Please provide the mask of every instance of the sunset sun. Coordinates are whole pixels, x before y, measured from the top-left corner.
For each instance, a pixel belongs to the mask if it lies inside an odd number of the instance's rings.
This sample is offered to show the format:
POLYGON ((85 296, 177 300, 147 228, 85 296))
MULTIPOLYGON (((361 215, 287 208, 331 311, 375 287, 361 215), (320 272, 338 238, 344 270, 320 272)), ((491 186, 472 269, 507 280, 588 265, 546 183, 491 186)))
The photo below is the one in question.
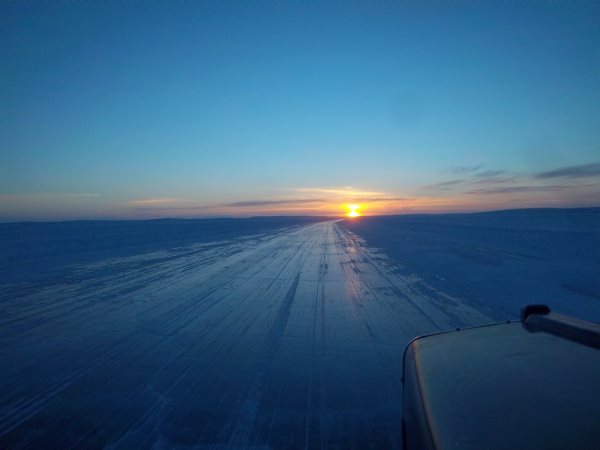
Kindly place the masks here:
POLYGON ((358 211, 361 207, 361 205, 357 204, 348 204, 347 203, 346 208, 348 211, 346 215, 351 218, 361 216, 361 215, 358 211))

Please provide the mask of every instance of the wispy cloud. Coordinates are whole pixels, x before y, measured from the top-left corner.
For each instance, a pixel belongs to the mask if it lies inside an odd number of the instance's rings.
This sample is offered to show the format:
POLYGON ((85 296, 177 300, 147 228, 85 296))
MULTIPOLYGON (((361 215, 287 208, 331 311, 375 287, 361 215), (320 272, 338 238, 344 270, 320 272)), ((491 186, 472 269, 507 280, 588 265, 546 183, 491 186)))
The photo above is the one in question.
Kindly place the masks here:
POLYGON ((514 181, 517 178, 513 176, 508 176, 506 170, 480 170, 483 165, 476 165, 472 166, 463 166, 450 169, 447 169, 441 173, 463 174, 466 177, 424 185, 423 188, 431 190, 447 191, 454 190, 455 187, 467 187, 470 185, 483 185, 500 184, 514 181))
POLYGON ((446 190, 456 185, 458 185, 466 182, 468 180, 460 179, 457 179, 453 180, 441 182, 430 184, 423 186, 423 188, 428 189, 433 189, 446 190))
POLYGON ((477 171, 483 166, 480 164, 476 165, 466 166, 459 166, 445 169, 441 172, 443 173, 464 174, 468 174, 477 171))
POLYGON ((160 205, 171 204, 176 203, 181 201, 181 199, 173 198, 147 198, 145 199, 133 200, 128 203, 138 206, 160 205))
POLYGON ((490 178, 505 174, 507 172, 504 170, 485 170, 487 171, 482 171, 475 174, 476 177, 481 178, 490 178))
POLYGON ((503 194, 516 193, 529 192, 527 193, 536 192, 552 192, 561 191, 573 188, 573 186, 567 185, 543 185, 539 186, 509 186, 489 188, 485 188, 477 189, 467 192, 467 194, 475 194, 479 195, 481 194, 485 195, 490 194, 503 194))
POLYGON ((504 175, 508 172, 504 170, 480 170, 483 166, 480 164, 477 165, 455 167, 443 170, 442 173, 447 173, 464 175, 464 178, 445 181, 441 181, 437 183, 426 184, 423 188, 444 191, 452 190, 459 185, 480 184, 496 184, 509 182, 514 180, 514 177, 504 175))
POLYGON ((416 199, 409 197, 393 197, 389 196, 391 197, 366 197, 364 198, 358 197, 353 200, 359 203, 363 201, 371 203, 390 202, 401 202, 412 201, 416 199))
POLYGON ((536 178, 543 179, 558 178, 562 177, 567 178, 582 178, 600 176, 600 162, 580 165, 568 166, 561 168, 543 172, 536 174, 536 178))
POLYGON ((100 194, 90 193, 66 193, 62 192, 55 193, 26 193, 4 194, 0 193, 0 200, 8 201, 15 200, 29 201, 42 200, 59 200, 78 199, 95 198, 100 197, 100 194))
POLYGON ((383 192, 369 191, 357 190, 350 186, 338 188, 298 188, 292 189, 297 192, 308 193, 326 194, 342 196, 360 196, 364 197, 375 196, 381 196, 386 194, 383 192))
POLYGON ((483 178, 471 181, 471 184, 482 185, 500 184, 504 183, 513 182, 516 180, 516 177, 512 176, 503 177, 499 176, 490 176, 492 177, 483 178))
POLYGON ((223 203, 218 206, 235 207, 265 206, 272 205, 299 204, 304 204, 325 202, 325 199, 315 198, 309 199, 294 199, 272 200, 263 200, 243 201, 228 203, 223 203))
POLYGON ((201 211, 228 208, 246 208, 266 206, 304 205, 311 204, 325 203, 328 200, 320 198, 299 198, 301 199, 254 200, 207 204, 195 205, 191 204, 185 205, 174 205, 168 206, 167 202, 156 202, 134 203, 138 206, 137 210, 144 211, 154 210, 171 211, 201 211))

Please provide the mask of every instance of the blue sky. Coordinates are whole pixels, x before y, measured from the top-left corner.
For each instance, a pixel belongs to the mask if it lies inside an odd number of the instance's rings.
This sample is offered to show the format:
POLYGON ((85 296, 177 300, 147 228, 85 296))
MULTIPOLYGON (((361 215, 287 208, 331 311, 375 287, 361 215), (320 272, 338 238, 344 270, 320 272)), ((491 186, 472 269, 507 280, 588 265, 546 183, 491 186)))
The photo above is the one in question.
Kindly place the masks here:
POLYGON ((141 4, 53 2, 40 6, 33 3, 5 2, 0 7, 1 110, 0 123, 0 220, 176 217, 270 214, 336 214, 346 202, 361 202, 365 213, 397 213, 417 211, 455 211, 534 206, 587 206, 600 204, 600 4, 595 2, 269 2, 185 2, 141 4))

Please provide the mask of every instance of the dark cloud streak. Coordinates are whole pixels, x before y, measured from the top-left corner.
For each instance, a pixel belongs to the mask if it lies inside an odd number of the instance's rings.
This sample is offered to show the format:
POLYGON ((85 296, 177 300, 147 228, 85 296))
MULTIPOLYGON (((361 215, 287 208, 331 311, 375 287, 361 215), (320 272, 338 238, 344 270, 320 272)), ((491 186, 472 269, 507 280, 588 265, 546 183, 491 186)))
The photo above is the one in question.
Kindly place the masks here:
POLYGON ((221 204, 217 206, 226 207, 236 207, 259 206, 279 205, 288 204, 296 204, 319 203, 328 201, 324 199, 289 199, 287 200, 265 200, 243 201, 221 204))
POLYGON ((572 178, 580 178, 600 176, 600 163, 591 163, 588 164, 569 166, 549 171, 541 172, 535 175, 536 178, 542 179, 561 178, 559 177, 572 178))
POLYGON ((327 200, 320 198, 315 198, 313 199, 298 199, 276 200, 263 200, 241 201, 236 202, 202 205, 179 206, 141 207, 135 209, 139 211, 190 211, 198 211, 215 209, 220 208, 239 208, 257 206, 284 205, 288 204, 291 205, 301 204, 320 203, 326 202, 327 200))
POLYGON ((424 186, 424 187, 428 189, 445 188, 466 182, 468 180, 461 179, 457 179, 455 180, 451 180, 449 181, 436 183, 424 186))
POLYGON ((474 172, 480 169, 482 166, 480 163, 479 165, 467 166, 458 166, 456 167, 443 170, 442 173, 443 173, 466 174, 474 172))
POLYGON ((485 185, 498 184, 507 183, 515 180, 517 178, 513 176, 507 177, 503 177, 495 176, 497 177, 492 177, 479 179, 477 180, 471 181, 471 184, 481 185, 485 185))
POLYGON ((573 186, 565 185, 549 185, 547 186, 509 186, 505 187, 485 188, 477 189, 467 192, 467 194, 483 195, 496 194, 505 194, 527 192, 551 192, 562 191, 568 189, 573 188, 573 186))
POLYGON ((483 171, 476 174, 475 175, 476 177, 481 178, 489 178, 496 177, 498 176, 506 173, 506 171, 502 170, 486 170, 488 171, 483 171))

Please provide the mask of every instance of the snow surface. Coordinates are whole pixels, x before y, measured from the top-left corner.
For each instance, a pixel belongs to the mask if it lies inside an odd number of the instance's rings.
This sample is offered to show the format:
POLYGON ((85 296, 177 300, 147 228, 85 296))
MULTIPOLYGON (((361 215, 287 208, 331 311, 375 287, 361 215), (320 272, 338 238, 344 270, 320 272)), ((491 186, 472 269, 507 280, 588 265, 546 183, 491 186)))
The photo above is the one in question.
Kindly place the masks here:
POLYGON ((600 318, 600 230, 598 209, 572 211, 546 211, 542 220, 539 211, 474 215, 383 217, 340 221, 293 218, 197 221, 99 222, 0 225, 0 448, 358 448, 400 448, 402 351, 407 342, 416 335, 517 317, 522 303, 543 302, 581 317, 600 318))
POLYGON ((418 215, 366 217, 359 221, 345 221, 345 227, 364 238, 368 245, 385 253, 395 265, 391 270, 398 274, 412 274, 426 280, 427 284, 477 306, 499 320, 518 318, 520 307, 526 304, 539 303, 547 304, 557 312, 600 322, 600 208, 582 208, 578 209, 538 209, 512 210, 470 214, 418 215))

